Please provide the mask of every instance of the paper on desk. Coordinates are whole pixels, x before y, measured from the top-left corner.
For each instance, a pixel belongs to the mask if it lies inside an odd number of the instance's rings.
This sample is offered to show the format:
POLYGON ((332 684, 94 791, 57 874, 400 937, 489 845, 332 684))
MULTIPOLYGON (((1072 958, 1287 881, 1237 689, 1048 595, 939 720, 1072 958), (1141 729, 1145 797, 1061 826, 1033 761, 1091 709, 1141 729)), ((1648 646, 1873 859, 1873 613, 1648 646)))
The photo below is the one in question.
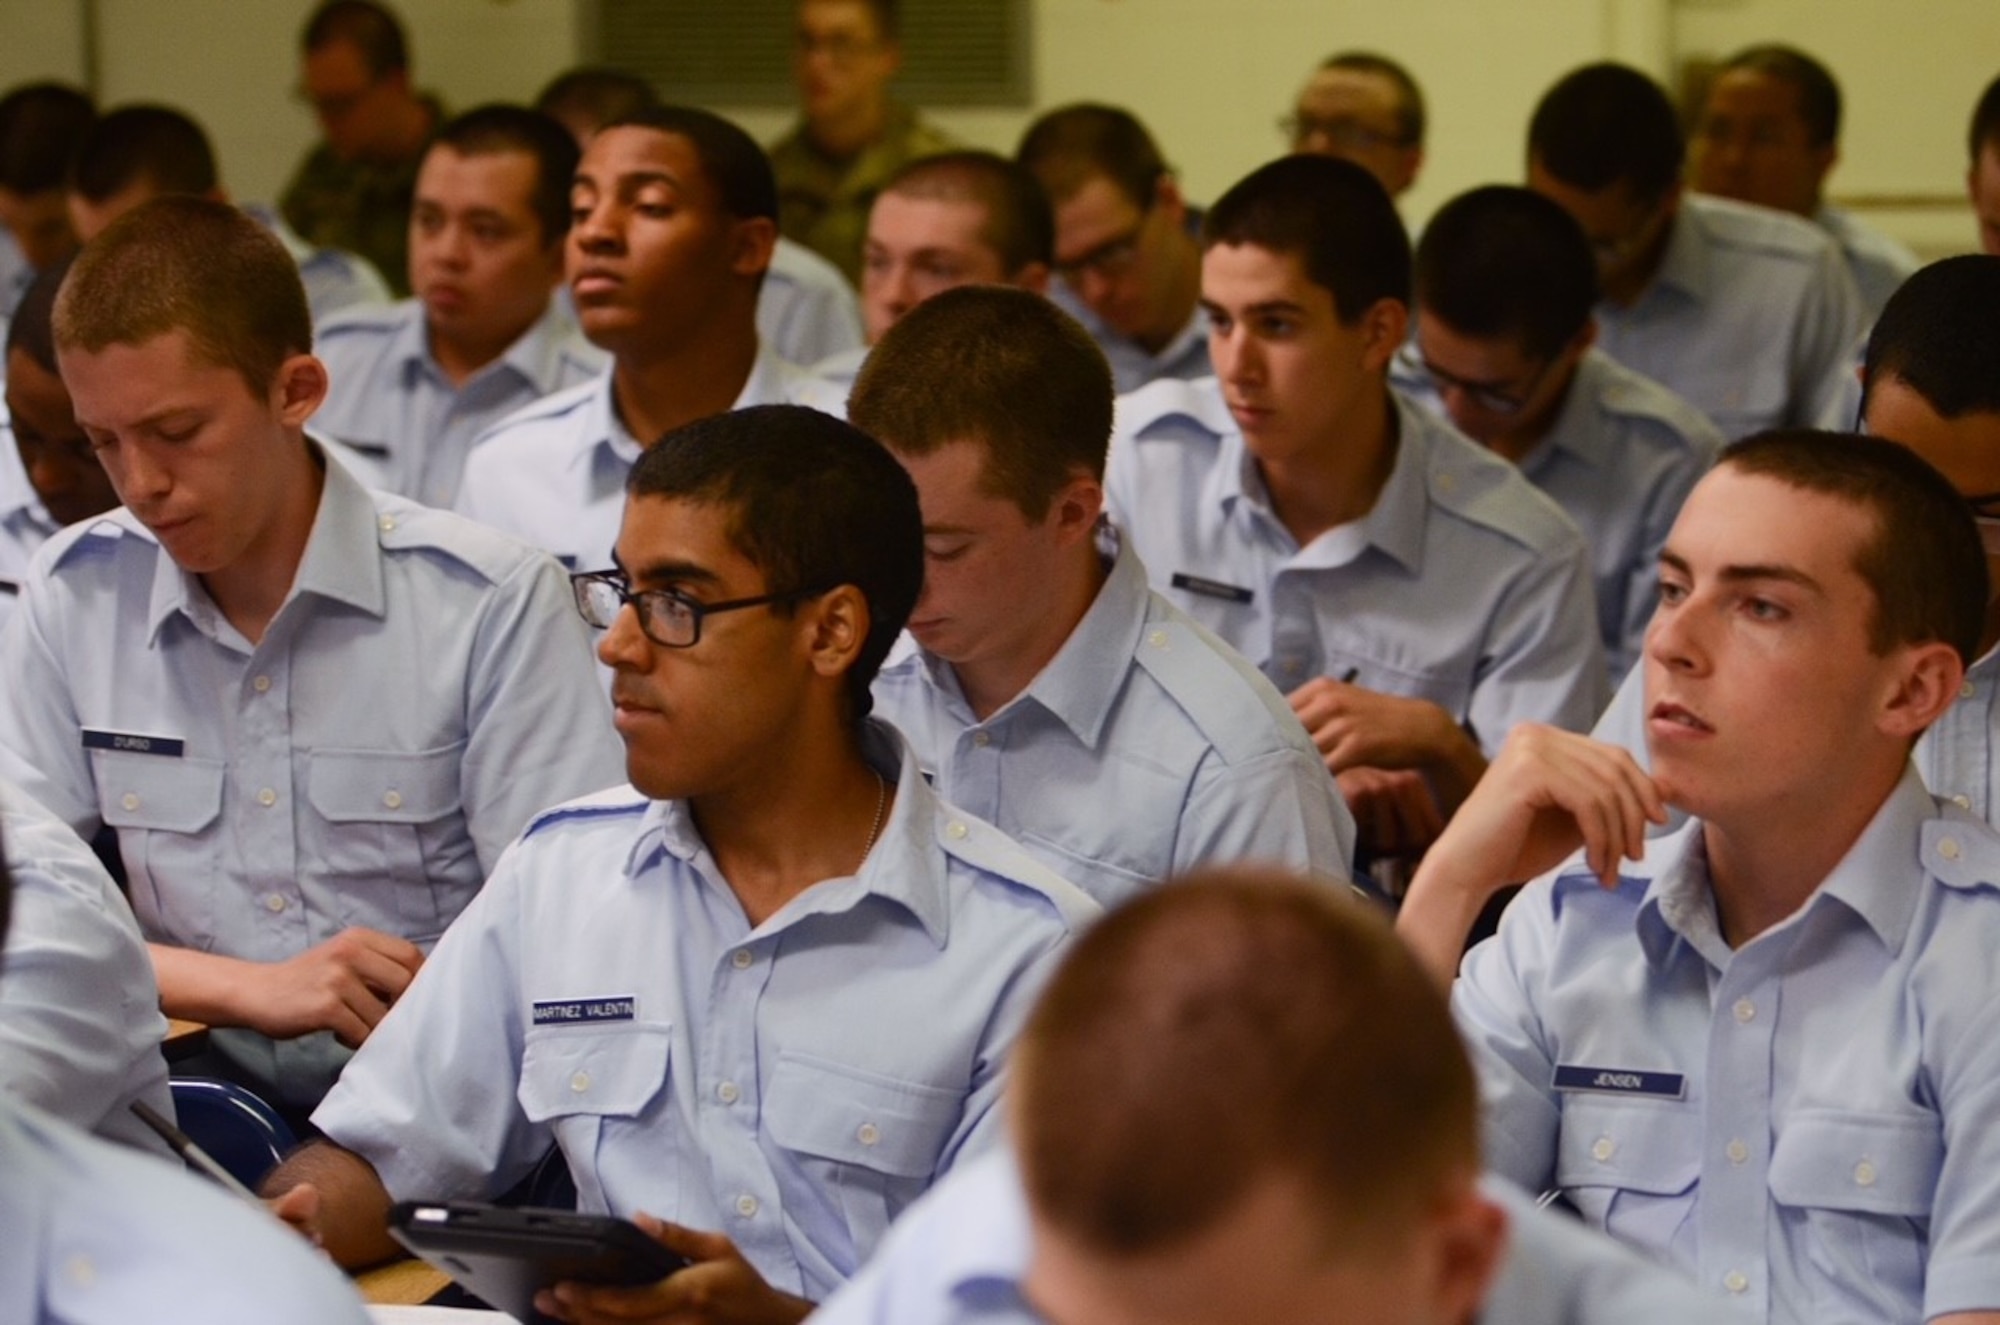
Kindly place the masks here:
POLYGON ((377 1325, 509 1325, 520 1325, 513 1316, 500 1312, 417 1305, 394 1305, 380 1304, 367 1307, 370 1319, 377 1325))

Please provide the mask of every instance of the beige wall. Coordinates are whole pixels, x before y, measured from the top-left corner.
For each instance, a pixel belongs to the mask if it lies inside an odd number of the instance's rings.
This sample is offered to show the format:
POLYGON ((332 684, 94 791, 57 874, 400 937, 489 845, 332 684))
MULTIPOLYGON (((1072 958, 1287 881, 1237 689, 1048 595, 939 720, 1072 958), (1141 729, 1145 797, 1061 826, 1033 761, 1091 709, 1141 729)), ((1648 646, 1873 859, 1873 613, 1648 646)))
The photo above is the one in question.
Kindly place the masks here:
MULTIPOLYGON (((1933 253, 1970 244, 1970 223, 1951 203, 1961 185, 1964 121, 1981 85, 2000 67, 1991 0, 1906 0, 1888 32, 1879 0, 1396 0, 1035 0, 1038 107, 1089 97, 1128 104, 1152 127, 1194 198, 1208 199, 1282 146, 1274 124, 1316 60, 1339 47, 1376 47, 1405 61, 1425 86, 1433 117, 1430 161, 1405 210, 1417 222, 1453 193, 1480 182, 1518 179, 1526 120, 1540 91, 1573 64, 1613 55, 1670 78, 1682 58, 1723 53, 1747 41, 1780 35, 1810 48, 1836 68, 1850 103, 1845 160, 1833 180, 1836 194, 1924 196, 1938 201, 1883 213, 1892 228, 1933 253)), ((0 0, 0 87, 31 77, 89 78, 85 16, 94 14, 96 83, 105 102, 162 99, 195 113, 215 136, 230 187, 245 199, 273 196, 314 133, 308 112, 293 99, 295 34, 311 0, 0 0)), ((530 96, 548 76, 579 58, 578 17, 589 0, 400 0, 411 28, 419 81, 459 108, 490 97, 530 96)), ((1008 151, 1031 112, 940 112, 936 118, 969 142, 1008 151)), ((779 133, 789 118, 783 108, 727 108, 761 138, 779 133)))

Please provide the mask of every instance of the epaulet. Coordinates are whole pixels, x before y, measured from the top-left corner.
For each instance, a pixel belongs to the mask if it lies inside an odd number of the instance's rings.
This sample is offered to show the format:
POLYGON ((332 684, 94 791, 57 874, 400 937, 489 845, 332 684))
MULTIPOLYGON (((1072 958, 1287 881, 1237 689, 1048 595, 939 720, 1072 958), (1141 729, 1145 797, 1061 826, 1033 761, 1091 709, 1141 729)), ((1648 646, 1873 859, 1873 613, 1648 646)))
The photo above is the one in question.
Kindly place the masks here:
POLYGON ((35 561, 49 572, 110 558, 125 548, 141 547, 157 553, 158 541, 122 508, 116 511, 63 529, 49 539, 37 553, 35 561))
POLYGON ((395 333, 402 321, 402 305, 362 304, 339 309, 314 326, 316 343, 361 334, 395 333))
POLYGON ((1075 885, 1035 859, 993 825, 940 801, 935 814, 934 839, 942 851, 1002 883, 1041 896, 1074 933, 1101 916, 1102 906, 1075 885))
POLYGON ((1768 209, 1704 195, 1694 200, 1693 215, 1713 239, 1743 249, 1790 259, 1811 260, 1839 247, 1832 236, 1808 220, 1768 209))
MULTIPOLYGON (((1468 439, 1439 419, 1427 418, 1430 428, 1427 485, 1431 501, 1439 508, 1538 554, 1555 553, 1582 544, 1582 535, 1561 508, 1510 463, 1468 439)), ((1423 416, 1421 406, 1409 405, 1404 417, 1423 416)))
POLYGON ((576 823, 626 817, 635 817, 643 813, 649 804, 649 800, 629 785, 621 785, 569 801, 544 811, 534 817, 520 835, 523 841, 563 823, 576 823))
POLYGON ((1604 389, 1599 393, 1598 402, 1604 410, 1621 417, 1647 419, 1663 425, 1663 431, 1650 435, 1669 436, 1682 450, 1712 458, 1723 442, 1719 432, 1699 409, 1660 383, 1607 359, 1604 389))
POLYGON ((1947 887, 1960 891, 2000 891, 2000 834, 1975 815, 1949 802, 1939 802, 1939 816, 1923 823, 1921 855, 1926 871, 1947 887))
POLYGON ((585 406, 599 388, 598 377, 533 401, 489 426, 479 437, 475 445, 487 443, 512 431, 521 425, 558 418, 585 406))
POLYGON ((1155 681, 1226 764, 1237 764, 1283 748, 1280 722, 1291 719, 1280 695, 1261 692, 1251 677, 1231 663, 1227 645, 1154 592, 1154 615, 1145 625, 1135 657, 1136 664, 1155 681))
POLYGON ((524 565, 547 554, 514 537, 456 513, 426 506, 391 493, 373 491, 379 545, 387 552, 415 551, 436 553, 454 560, 492 584, 501 583, 524 565))
POLYGON ((1117 398, 1114 420, 1114 437, 1145 441, 1188 436, 1194 430, 1214 440, 1236 429, 1215 377, 1195 379, 1160 378, 1117 398))

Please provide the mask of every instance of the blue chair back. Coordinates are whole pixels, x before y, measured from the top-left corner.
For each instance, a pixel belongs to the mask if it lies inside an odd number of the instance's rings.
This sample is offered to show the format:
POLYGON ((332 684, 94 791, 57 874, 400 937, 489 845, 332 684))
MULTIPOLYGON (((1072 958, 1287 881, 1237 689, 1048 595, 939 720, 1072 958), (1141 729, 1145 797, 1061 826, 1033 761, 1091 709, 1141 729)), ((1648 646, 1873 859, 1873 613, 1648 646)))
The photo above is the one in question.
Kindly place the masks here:
POLYGON ((198 1077, 172 1077, 170 1084, 180 1130, 252 1191, 298 1142, 292 1130, 268 1103, 251 1091, 232 1082, 198 1077))

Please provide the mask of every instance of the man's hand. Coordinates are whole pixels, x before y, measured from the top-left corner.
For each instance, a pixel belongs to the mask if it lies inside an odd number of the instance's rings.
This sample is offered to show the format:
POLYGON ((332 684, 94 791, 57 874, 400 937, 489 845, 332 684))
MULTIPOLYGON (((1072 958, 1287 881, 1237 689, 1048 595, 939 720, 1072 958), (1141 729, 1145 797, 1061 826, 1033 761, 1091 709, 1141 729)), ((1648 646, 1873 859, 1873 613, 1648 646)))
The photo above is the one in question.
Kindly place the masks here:
POLYGON ((1468 928, 1488 899, 1501 888, 1545 872, 1582 846, 1590 869, 1606 887, 1616 886, 1620 861, 1643 856, 1647 825, 1667 822, 1667 806, 1662 790, 1623 749, 1538 723, 1518 724, 1479 785, 1459 809, 1418 870, 1398 918, 1397 929, 1446 985, 1452 979, 1468 928))
POLYGON ((1328 677, 1318 677, 1291 692, 1288 701, 1333 774, 1361 766, 1393 770, 1422 769, 1446 756, 1455 739, 1464 740, 1463 733, 1441 707, 1428 701, 1388 695, 1328 677))
POLYGON ((1421 774, 1408 770, 1390 770, 1368 767, 1353 767, 1336 774, 1336 783, 1354 818, 1359 842, 1373 855, 1415 858, 1423 853, 1443 831, 1444 821, 1428 784, 1421 774))
POLYGON ((639 1212, 633 1221, 662 1245, 695 1263, 655 1284, 625 1289, 565 1282, 537 1295, 537 1310, 572 1325, 601 1325, 608 1322, 670 1322, 677 1325, 792 1325, 808 1316, 814 1305, 771 1288, 725 1235, 687 1229, 639 1212))
POLYGON ((288 1039, 321 1030, 331 1030, 343 1045, 358 1047, 389 1010, 390 1005, 406 989, 424 960, 422 951, 404 939, 356 926, 283 962, 260 965, 253 998, 246 1002, 244 1024, 276 1039, 288 1039))

